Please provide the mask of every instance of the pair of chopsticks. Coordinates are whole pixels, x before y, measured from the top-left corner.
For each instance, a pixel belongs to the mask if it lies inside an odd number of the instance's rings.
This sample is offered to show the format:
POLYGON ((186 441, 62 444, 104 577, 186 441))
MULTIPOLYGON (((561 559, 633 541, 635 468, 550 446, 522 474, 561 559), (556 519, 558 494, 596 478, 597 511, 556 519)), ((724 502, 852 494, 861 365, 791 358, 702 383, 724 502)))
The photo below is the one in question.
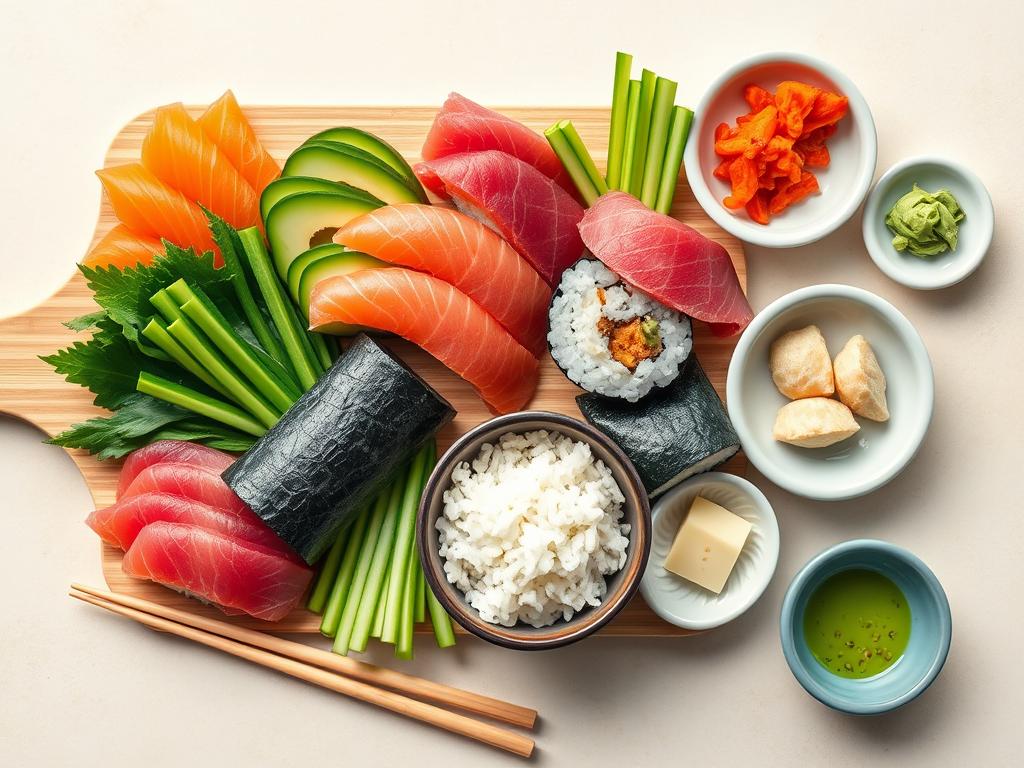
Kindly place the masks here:
POLYGON ((345 657, 272 635, 189 613, 142 599, 73 584, 69 593, 72 597, 132 619, 149 627, 182 637, 277 671, 428 724, 481 742, 523 757, 530 757, 535 746, 534 741, 525 735, 443 708, 439 704, 527 729, 533 729, 537 716, 535 710, 345 657))

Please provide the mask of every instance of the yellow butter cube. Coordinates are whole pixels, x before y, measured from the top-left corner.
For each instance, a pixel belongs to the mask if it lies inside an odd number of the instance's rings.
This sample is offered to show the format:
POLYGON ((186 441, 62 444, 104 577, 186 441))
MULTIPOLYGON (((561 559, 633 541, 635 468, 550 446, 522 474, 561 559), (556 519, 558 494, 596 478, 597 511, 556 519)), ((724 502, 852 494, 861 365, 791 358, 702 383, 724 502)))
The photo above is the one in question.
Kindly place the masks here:
POLYGON ((751 523, 717 504, 699 496, 697 496, 677 533, 670 551, 664 562, 664 568, 717 594, 721 593, 732 571, 752 527, 751 523))

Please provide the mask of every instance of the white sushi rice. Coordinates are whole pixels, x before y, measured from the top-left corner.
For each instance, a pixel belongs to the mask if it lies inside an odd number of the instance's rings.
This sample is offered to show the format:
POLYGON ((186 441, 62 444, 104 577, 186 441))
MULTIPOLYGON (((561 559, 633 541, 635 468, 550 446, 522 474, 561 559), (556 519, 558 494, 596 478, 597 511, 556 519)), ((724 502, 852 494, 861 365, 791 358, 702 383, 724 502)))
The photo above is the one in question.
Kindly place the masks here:
POLYGON ((459 589, 484 621, 512 628, 519 621, 539 628, 570 617, 588 606, 598 606, 607 589, 605 577, 620 570, 625 563, 630 525, 622 523, 624 497, 608 466, 593 456, 589 445, 555 432, 540 430, 522 434, 506 433, 494 444, 484 444, 471 464, 463 461, 453 469, 450 488, 444 494, 444 508, 436 523, 446 578, 459 589))
POLYGON ((666 307, 637 289, 623 287, 618 276, 597 260, 582 260, 562 274, 559 290, 550 307, 548 341, 553 359, 572 381, 587 391, 635 402, 656 387, 662 387, 674 380, 692 348, 691 325, 688 317, 666 307), (608 338, 598 330, 598 322, 603 315, 611 320, 628 321, 637 317, 649 316, 658 321, 663 350, 657 357, 640 361, 634 372, 613 358, 608 347, 608 338), (605 289, 605 304, 601 303, 596 288, 605 289))

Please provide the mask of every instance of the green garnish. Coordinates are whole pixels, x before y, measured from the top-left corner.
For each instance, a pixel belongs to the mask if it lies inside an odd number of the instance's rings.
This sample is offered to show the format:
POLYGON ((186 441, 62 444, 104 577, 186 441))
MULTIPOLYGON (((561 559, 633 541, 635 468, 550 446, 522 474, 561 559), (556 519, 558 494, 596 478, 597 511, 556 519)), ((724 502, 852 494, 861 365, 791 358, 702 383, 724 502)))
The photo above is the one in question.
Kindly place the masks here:
POLYGON ((926 192, 915 183, 911 191, 902 196, 887 213, 885 223, 893 234, 892 245, 900 252, 907 250, 916 256, 927 257, 939 255, 949 250, 955 250, 958 242, 959 222, 965 219, 965 213, 954 196, 947 190, 941 189, 933 193, 926 192))
POLYGON ((647 346, 653 349, 659 347, 661 343, 659 329, 659 324, 657 320, 648 316, 641 321, 640 328, 641 334, 647 346))

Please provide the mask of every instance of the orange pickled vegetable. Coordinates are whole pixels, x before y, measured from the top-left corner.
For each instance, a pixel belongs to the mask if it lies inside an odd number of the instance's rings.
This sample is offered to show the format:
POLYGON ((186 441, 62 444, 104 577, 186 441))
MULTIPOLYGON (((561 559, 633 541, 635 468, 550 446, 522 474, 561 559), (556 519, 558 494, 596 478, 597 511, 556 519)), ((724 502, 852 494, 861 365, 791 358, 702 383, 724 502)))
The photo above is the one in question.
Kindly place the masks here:
POLYGON ((779 129, 793 139, 799 138, 803 133, 804 120, 813 108, 820 90, 816 87, 803 83, 792 81, 786 81, 778 85, 775 96, 775 101, 779 114, 779 129))
POLYGON ((777 215, 791 205, 818 191, 819 187, 816 177, 811 172, 803 172, 798 182, 788 184, 776 190, 769 201, 768 209, 769 215, 777 215))
POLYGON ((775 104, 775 100, 771 93, 765 89, 755 84, 748 84, 744 89, 743 95, 752 112, 756 112, 763 109, 767 106, 775 104))

